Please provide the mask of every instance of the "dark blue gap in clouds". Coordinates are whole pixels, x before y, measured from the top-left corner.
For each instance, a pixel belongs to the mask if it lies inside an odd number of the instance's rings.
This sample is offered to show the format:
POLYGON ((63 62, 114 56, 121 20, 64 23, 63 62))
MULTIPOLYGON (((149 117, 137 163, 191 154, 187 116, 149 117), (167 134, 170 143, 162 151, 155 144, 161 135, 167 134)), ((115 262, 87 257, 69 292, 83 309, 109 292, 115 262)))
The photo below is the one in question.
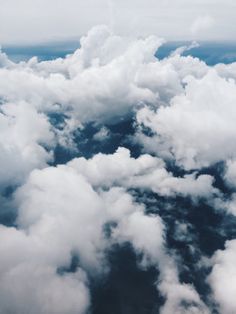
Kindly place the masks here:
POLYGON ((92 281, 91 287, 92 291, 92 301, 91 312, 94 314, 158 314, 160 308, 163 304, 164 300, 160 295, 154 284, 158 278, 158 271, 153 267, 143 271, 137 264, 137 257, 129 243, 121 246, 117 245, 108 253, 108 265, 110 268, 109 276, 105 276, 99 281, 92 281))
POLYGON ((17 187, 15 186, 8 186, 1 192, 0 193, 0 224, 7 226, 15 226, 15 222, 17 215, 17 210, 13 201, 13 195, 17 187))
POLYGON ((10 227, 15 226, 15 222, 17 215, 17 210, 13 204, 12 200, 9 198, 3 197, 1 194, 0 196, 0 224, 10 227))
POLYGON ((3 46, 2 49, 9 57, 12 61, 17 62, 22 61, 26 61, 35 56, 41 61, 52 60, 58 58, 64 58, 66 55, 71 54, 80 47, 79 39, 78 41, 74 41, 56 42, 42 44, 36 45, 19 45, 3 46))
POLYGON ((233 240, 236 236, 236 218, 221 211, 217 211, 212 207, 203 199, 196 203, 192 202, 190 198, 176 197, 171 198, 161 197, 151 193, 144 193, 136 192, 137 202, 143 202, 146 206, 147 214, 159 214, 166 226, 166 239, 168 249, 175 252, 179 264, 180 282, 193 284, 205 303, 211 308, 211 313, 218 313, 217 308, 211 301, 209 297, 211 292, 210 288, 206 282, 206 279, 210 272, 211 268, 197 266, 203 256, 207 257, 211 257, 216 250, 224 249, 225 240, 233 240), (176 233, 178 223, 188 224, 187 232, 183 234, 182 238, 179 238, 176 233))
MULTIPOLYGON (((96 314, 158 314, 160 307, 164 304, 164 299, 160 294, 156 288, 156 281, 158 280, 159 272, 154 266, 147 269, 141 269, 138 265, 138 258, 132 247, 128 242, 122 245, 114 245, 106 254, 106 266, 109 270, 109 272, 101 275, 90 275, 89 282, 89 286, 91 293, 91 308, 89 313, 96 314)), ((69 266, 65 267, 61 267, 57 269, 58 274, 62 276, 67 273, 75 273, 80 265, 79 256, 73 255, 69 266)))
MULTIPOLYGON (((59 145, 58 144, 54 152, 54 157, 55 159, 53 165, 64 164, 72 159, 76 157, 80 157, 91 158, 96 154, 100 153, 107 154, 112 154, 120 147, 125 147, 129 149, 132 157, 138 157, 141 153, 141 148, 137 145, 129 141, 129 137, 135 133, 134 118, 129 118, 127 119, 121 119, 113 124, 105 124, 104 126, 108 131, 108 137, 101 141, 94 139, 94 135, 100 130, 102 126, 97 124, 93 122, 85 125, 83 130, 78 129, 74 132, 73 136, 76 146, 76 150, 69 150, 59 145)), ((57 116, 53 115, 56 120, 53 121, 50 117, 51 124, 55 125, 56 121, 61 121, 61 116, 57 116)))
MULTIPOLYGON (((27 46, 21 45, 3 46, 3 50, 12 60, 16 62, 28 60, 36 55, 41 61, 50 60, 57 58, 64 58, 67 54, 71 54, 80 47, 79 41, 67 41, 63 42, 49 43, 27 46)), ((228 64, 236 61, 236 42, 229 42, 199 42, 200 46, 185 52, 184 53, 185 56, 190 55, 204 61, 209 65, 214 65, 218 63, 223 63, 228 64)), ((177 42, 169 42, 160 47, 156 54, 157 58, 163 59, 169 55, 173 51, 179 47, 191 44, 190 42, 182 41, 177 42)))
MULTIPOLYGON (((110 271, 104 275, 92 276, 89 278, 91 295, 91 300, 92 298, 90 313, 95 314, 158 314, 160 308, 165 301, 156 288, 156 281, 158 278, 159 273, 155 267, 151 267, 148 269, 142 269, 137 265, 138 259, 130 244, 127 243, 122 245, 115 245, 107 253, 107 265, 110 271)), ((69 272, 75 272, 80 265, 78 256, 72 256, 70 267, 62 267, 58 269, 58 274, 63 275, 69 272)))
MULTIPOLYGON (((192 56, 198 58, 203 61, 210 66, 213 66, 219 63, 229 64, 236 61, 236 42, 199 42, 199 47, 192 48, 192 49, 184 52, 182 56, 192 56)), ((169 55, 173 51, 178 48, 182 46, 186 46, 190 45, 190 42, 171 42, 167 43, 160 47, 156 54, 159 59, 163 59, 169 55)))

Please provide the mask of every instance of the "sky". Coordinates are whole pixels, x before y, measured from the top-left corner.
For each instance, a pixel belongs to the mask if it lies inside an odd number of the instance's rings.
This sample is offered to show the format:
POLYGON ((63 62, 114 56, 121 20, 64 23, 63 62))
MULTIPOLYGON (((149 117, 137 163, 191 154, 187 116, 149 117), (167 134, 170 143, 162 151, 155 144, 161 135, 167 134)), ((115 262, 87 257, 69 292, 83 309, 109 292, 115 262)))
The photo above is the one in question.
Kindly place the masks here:
POLYGON ((232 0, 173 0, 125 0, 89 0, 85 1, 81 0, 52 0, 48 1, 44 0, 0 0, 0 43, 3 45, 10 44, 35 43, 59 40, 78 39, 92 27, 98 24, 104 24, 108 25, 113 29, 115 33, 122 34, 140 36, 145 36, 149 34, 154 34, 169 40, 234 40, 235 33, 236 3, 232 0))

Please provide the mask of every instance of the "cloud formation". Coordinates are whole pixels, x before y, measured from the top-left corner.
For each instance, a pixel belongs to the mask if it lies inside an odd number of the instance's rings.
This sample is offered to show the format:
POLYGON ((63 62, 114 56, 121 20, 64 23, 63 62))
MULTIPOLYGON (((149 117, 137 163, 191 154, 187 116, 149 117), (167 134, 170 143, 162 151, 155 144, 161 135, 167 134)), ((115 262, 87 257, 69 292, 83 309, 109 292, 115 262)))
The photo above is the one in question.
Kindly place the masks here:
MULTIPOLYGON (((192 76, 187 77, 184 81, 186 85, 184 93, 174 97, 171 101, 170 106, 162 106, 155 112, 147 108, 140 110, 137 115, 137 119, 138 123, 150 128, 155 134, 152 139, 154 144, 151 149, 174 158, 178 164, 186 169, 193 169, 210 166, 215 163, 234 157, 235 151, 234 143, 235 131, 234 121, 236 112, 234 104, 236 100, 236 89, 235 80, 222 78, 218 74, 214 69, 209 69, 208 73, 200 79, 192 76)), ((141 136, 141 141, 148 147, 149 143, 145 136, 141 136)))
POLYGON ((1 199, 12 201, 17 211, 17 217, 12 226, 0 224, 0 313, 38 314, 49 313, 78 314, 86 313, 91 306, 90 285, 91 279, 109 276, 109 262, 107 256, 114 246, 129 243, 136 254, 139 267, 143 269, 154 267, 159 273, 155 285, 163 299, 161 314, 184 313, 211 314, 212 303, 219 304, 220 309, 227 314, 235 310, 234 294, 235 284, 227 285, 228 279, 235 271, 234 261, 235 249, 234 240, 226 242, 226 248, 215 252, 208 262, 211 268, 209 278, 203 282, 211 287, 212 295, 202 295, 194 281, 182 279, 185 270, 192 271, 194 265, 180 264, 181 247, 174 248, 169 238, 169 230, 176 236, 173 240, 200 254, 196 268, 204 264, 205 253, 196 234, 192 248, 187 241, 194 230, 190 213, 192 209, 207 210, 212 206, 215 215, 235 215, 235 166, 236 108, 235 64, 210 67, 198 59, 181 55, 187 47, 181 47, 162 60, 155 58, 156 51, 164 41, 153 35, 139 39, 114 35, 105 25, 91 29, 81 40, 81 47, 64 58, 41 62, 34 58, 26 62, 14 63, 2 52, 0 56, 0 159, 1 163, 0 178, 1 199), (103 144, 114 140, 116 133, 111 131, 119 122, 128 122, 134 132, 128 135, 109 153, 102 152, 103 144), (99 146, 100 152, 86 158, 78 148, 79 136, 92 124, 97 131, 85 140, 90 145, 89 140, 99 146), (56 149, 63 147, 68 152, 73 148, 73 155, 67 163, 57 165, 56 149), (219 164, 223 164, 223 172, 211 171, 219 164), (182 211, 175 216, 174 211, 180 203, 182 211), (6 191, 9 187, 13 188, 10 197, 6 191), (222 289, 222 279, 229 293, 222 289), (147 205, 154 200, 152 211, 147 205))
POLYGON ((236 253, 236 244, 235 240, 226 242, 225 250, 217 251, 214 255, 212 261, 213 265, 213 269, 208 279, 210 283, 213 290, 214 296, 219 303, 220 307, 222 313, 229 314, 235 312, 236 308, 236 303, 234 298, 236 290, 236 285, 234 280, 235 276, 236 269, 235 265, 236 253))
POLYGON ((47 118, 44 114, 38 113, 36 109, 26 102, 23 101, 18 103, 6 103, 1 105, 0 112, 0 161, 1 165, 0 174, 0 189, 1 189, 10 185, 16 185, 23 182, 26 177, 34 168, 44 168, 53 157, 52 152, 50 152, 54 145, 54 136, 47 118))

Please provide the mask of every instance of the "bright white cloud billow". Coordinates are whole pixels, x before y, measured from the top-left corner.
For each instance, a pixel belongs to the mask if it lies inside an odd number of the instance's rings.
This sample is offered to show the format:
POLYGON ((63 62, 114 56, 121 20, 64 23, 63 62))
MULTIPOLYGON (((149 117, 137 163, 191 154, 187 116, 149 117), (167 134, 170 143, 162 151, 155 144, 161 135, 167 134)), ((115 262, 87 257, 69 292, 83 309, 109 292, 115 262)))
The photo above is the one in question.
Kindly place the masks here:
POLYGON ((235 265, 236 261, 236 241, 234 240, 226 242, 226 249, 217 251, 213 257, 212 262, 214 266, 212 272, 209 277, 209 281, 213 290, 213 293, 216 299, 219 303, 222 313, 226 314, 230 314, 236 312, 236 303, 234 298, 236 291, 236 285, 235 281, 236 275, 236 269, 235 265))
POLYGON ((1 165, 0 170, 0 190, 8 185, 15 185, 23 182, 26 177, 33 169, 45 167, 50 160, 52 160, 52 154, 44 148, 47 147, 51 150, 54 145, 54 135, 51 129, 50 125, 46 116, 37 112, 35 108, 29 104, 24 102, 17 103, 19 104, 7 103, 2 105, 0 113, 0 161, 1 165))
POLYGON ((98 187, 120 186, 130 188, 137 188, 147 190, 151 190, 155 193, 165 196, 173 196, 177 194, 195 197, 208 197, 217 192, 217 190, 212 186, 213 178, 208 175, 200 175, 197 179, 195 174, 183 177, 174 177, 172 173, 168 173, 162 160, 148 155, 143 155, 137 159, 131 158, 129 150, 124 148, 120 148, 112 155, 97 154, 90 161, 83 158, 73 159, 69 164, 70 167, 83 174, 93 186, 98 187))
MULTIPOLYGON (((162 308, 162 313, 169 314, 176 308, 181 312, 184 308, 181 303, 187 302, 198 313, 208 313, 193 286, 180 284, 178 277, 178 272, 172 257, 165 253, 164 226, 160 216, 149 216, 145 215, 143 206, 134 203, 131 196, 121 188, 111 188, 96 192, 83 176, 75 169, 70 166, 65 165, 55 168, 51 167, 43 170, 36 170, 32 172, 26 184, 19 188, 16 194, 16 201, 19 205, 18 228, 9 228, 1 226, 0 231, 1 238, 0 253, 4 257, 1 262, 0 273, 1 282, 0 287, 0 293, 1 299, 0 310, 4 312, 14 311, 23 312, 45 313, 84 313, 89 304, 89 296, 86 273, 90 276, 106 271, 105 251, 113 243, 131 242, 136 252, 143 255, 142 267, 154 266, 159 268, 161 274, 160 281, 157 287, 167 299, 167 304, 162 308), (79 256, 79 269, 74 273, 60 275, 57 270, 61 267, 69 265, 72 254, 79 256), (104 237, 103 226, 110 222, 116 223, 110 241, 104 237), (9 302, 9 297, 14 298, 14 302, 9 302), (174 289, 178 291, 177 295, 173 293, 174 289), (30 283, 25 278, 31 278, 30 283), (17 282, 13 287, 12 282, 17 282), (5 295, 7 290, 9 296, 5 295), (78 295, 79 299, 74 296, 78 295)), ((119 175, 113 174, 113 177, 119 179, 119 175)))
MULTIPOLYGON (((235 156, 236 148, 234 144, 234 139, 236 135, 235 121, 236 115, 236 85, 234 79, 227 79, 220 77, 212 68, 203 78, 199 79, 192 76, 185 79, 186 85, 184 93, 172 99, 170 106, 161 106, 156 113, 146 108, 139 111, 137 117, 139 123, 151 128, 152 131, 156 133, 153 138, 151 150, 174 158, 179 165, 187 169, 191 169, 208 166, 235 156)), ((140 139, 148 149, 149 144, 149 139, 141 135, 140 139)))

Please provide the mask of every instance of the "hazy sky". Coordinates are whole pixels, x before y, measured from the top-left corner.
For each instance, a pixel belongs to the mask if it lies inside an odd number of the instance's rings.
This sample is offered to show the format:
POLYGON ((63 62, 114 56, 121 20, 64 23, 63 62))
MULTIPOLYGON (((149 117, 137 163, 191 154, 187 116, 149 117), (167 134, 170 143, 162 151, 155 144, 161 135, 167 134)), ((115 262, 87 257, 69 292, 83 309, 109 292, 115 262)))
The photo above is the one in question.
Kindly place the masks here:
POLYGON ((236 0, 118 0, 0 0, 0 44, 28 43, 78 38, 94 25, 101 24, 108 24, 113 28, 116 33, 142 35, 153 33, 171 40, 191 39, 214 40, 218 39, 223 40, 233 40, 235 35, 236 27, 236 0))

